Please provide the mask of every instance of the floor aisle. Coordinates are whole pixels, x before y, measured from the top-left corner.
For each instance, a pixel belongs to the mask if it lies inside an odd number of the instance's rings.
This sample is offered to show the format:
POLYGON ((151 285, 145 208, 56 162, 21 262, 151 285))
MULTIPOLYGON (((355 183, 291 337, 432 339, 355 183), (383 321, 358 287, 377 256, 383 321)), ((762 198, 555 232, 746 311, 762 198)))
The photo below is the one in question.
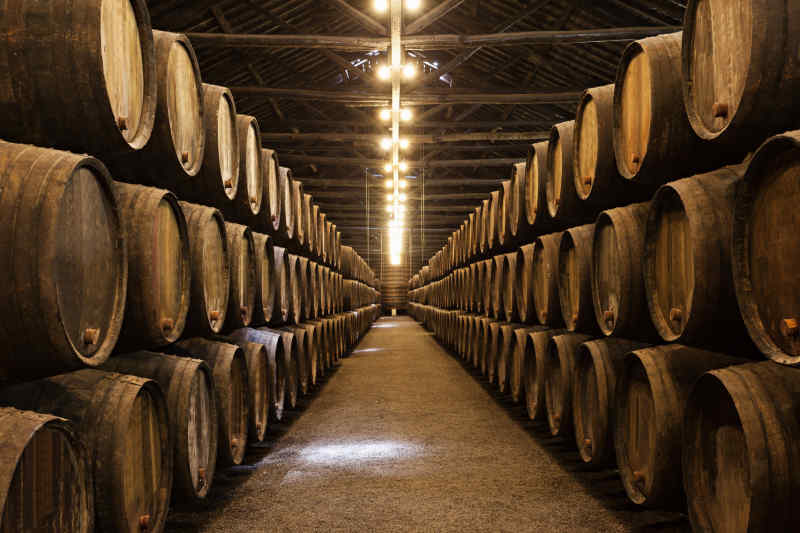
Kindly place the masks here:
POLYGON ((523 412, 498 400, 419 325, 406 317, 381 319, 293 421, 273 428, 277 435, 269 445, 247 457, 250 464, 221 474, 207 507, 172 513, 168 527, 169 532, 355 531, 686 531, 689 525, 678 515, 638 509, 628 504, 615 472, 586 470, 571 447, 545 436, 545 432, 527 422, 523 412))

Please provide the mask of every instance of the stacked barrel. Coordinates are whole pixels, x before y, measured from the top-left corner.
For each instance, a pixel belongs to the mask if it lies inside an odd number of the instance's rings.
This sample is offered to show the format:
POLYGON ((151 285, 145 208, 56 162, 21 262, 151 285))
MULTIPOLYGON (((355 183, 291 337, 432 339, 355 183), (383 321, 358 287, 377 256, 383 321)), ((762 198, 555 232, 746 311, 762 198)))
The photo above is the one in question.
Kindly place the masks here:
POLYGON ((162 531, 171 502, 195 502, 207 496, 217 467, 242 463, 249 444, 268 439, 267 427, 318 387, 320 381, 378 317, 377 279, 361 258, 350 248, 346 278, 358 279, 358 289, 344 283, 341 235, 272 150, 262 148, 257 119, 239 114, 229 89, 203 83, 191 43, 184 35, 152 30, 145 0, 102 2, 56 0, 42 3, 13 0, 0 7, 0 51, 9 81, 1 92, 0 129, 0 298, 3 302, 0 357, 0 455, 0 531, 162 531))
POLYGON ((516 165, 508 182, 474 210, 443 247, 409 282, 409 312, 435 333, 438 339, 548 429, 548 433, 574 443, 585 463, 617 469, 629 499, 642 506, 686 511, 696 531, 789 531, 800 527, 800 512, 792 496, 800 480, 795 464, 800 460, 800 424, 797 417, 800 394, 800 293, 796 204, 800 197, 800 130, 800 106, 795 96, 800 86, 796 57, 800 20, 796 9, 759 0, 741 2, 689 1, 684 31, 631 42, 622 56, 614 84, 585 90, 574 120, 554 125, 549 141, 532 145, 526 163, 516 165))

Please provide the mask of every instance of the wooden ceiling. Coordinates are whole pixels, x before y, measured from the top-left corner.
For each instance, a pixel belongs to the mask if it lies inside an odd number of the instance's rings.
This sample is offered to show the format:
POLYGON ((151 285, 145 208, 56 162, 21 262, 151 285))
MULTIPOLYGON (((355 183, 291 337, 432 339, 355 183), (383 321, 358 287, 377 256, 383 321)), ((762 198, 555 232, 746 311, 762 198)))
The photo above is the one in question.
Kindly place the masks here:
MULTIPOLYGON (((676 0, 424 0, 418 13, 406 15, 404 37, 409 39, 406 57, 424 71, 401 89, 416 118, 400 132, 413 141, 405 156, 410 161, 407 222, 411 272, 417 271, 442 245, 470 211, 511 175, 512 162, 524 160, 529 144, 546 137, 552 124, 574 118, 577 96, 583 89, 613 82, 619 57, 629 40, 681 26, 685 2, 676 0)), ((386 219, 382 167, 386 158, 377 141, 389 131, 376 115, 383 100, 390 97, 392 84, 376 79, 376 64, 386 62, 387 16, 374 12, 371 0, 148 0, 154 29, 189 33, 198 55, 204 82, 232 87, 239 113, 254 115, 260 121, 264 146, 277 149, 282 166, 289 166, 341 231, 343 242, 353 246, 379 272, 381 235, 386 219)))

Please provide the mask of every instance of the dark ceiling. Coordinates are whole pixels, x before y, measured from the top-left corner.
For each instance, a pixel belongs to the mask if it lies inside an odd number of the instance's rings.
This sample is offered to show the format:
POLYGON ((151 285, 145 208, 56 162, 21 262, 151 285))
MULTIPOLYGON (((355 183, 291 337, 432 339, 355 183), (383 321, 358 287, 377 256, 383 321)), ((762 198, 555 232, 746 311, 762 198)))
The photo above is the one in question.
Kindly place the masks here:
MULTIPOLYGON (((470 211, 511 175, 512 162, 524 159, 528 147, 555 123, 574 118, 576 100, 569 94, 614 81, 617 61, 629 39, 584 43, 493 44, 480 47, 407 48, 408 57, 426 71, 401 92, 418 96, 422 104, 414 106, 415 120, 401 131, 405 135, 451 136, 411 145, 406 158, 426 167, 409 170, 408 242, 413 273, 438 250, 470 211), (531 102, 550 95, 559 92, 558 103, 531 102), (455 96, 467 103, 448 103, 455 96), (474 134, 457 140, 452 134, 474 134)), ((233 88, 238 112, 258 117, 266 146, 277 149, 282 166, 290 166, 329 217, 341 229, 343 242, 352 245, 379 272, 381 231, 385 226, 385 193, 380 162, 386 157, 376 142, 388 129, 377 118, 376 96, 390 97, 390 84, 376 80, 373 68, 385 60, 385 53, 364 49, 274 47, 242 48, 194 39, 204 81, 233 88)), ((418 14, 406 16, 405 25, 417 34, 479 34, 550 30, 681 26, 685 3, 673 0, 424 0, 418 14), (422 28, 414 20, 432 21, 427 12, 443 3, 449 8, 444 15, 422 28)), ((374 12, 371 0, 148 0, 154 29, 205 34, 285 34, 386 37, 387 16, 374 12)))

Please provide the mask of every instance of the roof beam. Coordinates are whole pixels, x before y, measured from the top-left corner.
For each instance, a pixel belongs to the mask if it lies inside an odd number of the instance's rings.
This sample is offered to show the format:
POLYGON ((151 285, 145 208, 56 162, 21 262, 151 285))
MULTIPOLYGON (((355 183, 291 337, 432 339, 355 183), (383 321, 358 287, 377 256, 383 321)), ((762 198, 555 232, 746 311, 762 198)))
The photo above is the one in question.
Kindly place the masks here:
POLYGON ((446 0, 418 17, 412 22, 407 25, 405 29, 405 33, 410 35, 415 34, 420 32, 441 18, 454 9, 460 6, 466 0, 446 0))
MULTIPOLYGON (((508 132, 487 132, 459 133, 436 135, 405 135, 411 144, 431 144, 476 141, 525 141, 544 140, 549 138, 550 130, 540 131, 508 132)), ((342 142, 357 142, 378 143, 385 135, 346 133, 276 133, 268 132, 262 134, 262 141, 271 142, 275 141, 286 142, 313 141, 342 142)))
MULTIPOLYGON (((436 34, 411 36, 402 38, 403 46, 409 49, 422 51, 471 48, 486 46, 499 47, 512 47, 526 45, 582 44, 603 42, 630 41, 651 36, 678 31, 682 28, 678 26, 645 26, 638 27, 603 28, 578 30, 553 30, 510 32, 467 35, 451 34, 436 34)), ((304 34, 237 34, 215 33, 187 33, 193 46, 200 48, 273 48, 277 49, 294 48, 320 49, 348 51, 388 50, 390 39, 365 36, 314 35, 304 34)), ((446 66, 430 73, 441 76, 446 73, 446 66)))
MULTIPOLYGON (((297 164, 314 164, 323 165, 380 168, 386 163, 385 159, 349 158, 308 156, 289 154, 281 154, 280 158, 281 162, 289 162, 297 164)), ((483 158, 485 159, 424 161, 408 161, 409 168, 440 168, 463 167, 505 167, 521 162, 521 158, 483 158)))
MULTIPOLYGON (((425 105, 445 103, 460 104, 564 104, 575 105, 580 98, 582 91, 507 93, 485 93, 455 89, 445 91, 430 91, 404 95, 401 99, 402 105, 425 105)), ((326 101, 371 106, 387 106, 391 104, 391 98, 382 94, 356 91, 326 90, 248 86, 234 86, 229 88, 234 95, 274 97, 296 100, 326 101)))
MULTIPOLYGON (((551 127, 552 123, 540 120, 530 120, 460 121, 457 125, 450 121, 431 121, 419 120, 418 116, 413 123, 413 129, 428 128, 446 128, 453 129, 456 125, 460 128, 474 129, 491 128, 506 128, 529 127, 547 129, 551 127)), ((286 123, 279 126, 300 126, 305 127, 309 126, 324 127, 366 127, 362 121, 333 120, 287 119, 286 123)), ((384 123, 376 122, 374 126, 382 130, 387 130, 388 126, 384 123)), ((262 128, 262 131, 266 131, 269 125, 265 124, 262 128)))
POLYGON ((347 16, 369 31, 371 31, 380 35, 388 35, 389 33, 385 26, 368 15, 350 5, 346 0, 327 0, 337 7, 347 16))

